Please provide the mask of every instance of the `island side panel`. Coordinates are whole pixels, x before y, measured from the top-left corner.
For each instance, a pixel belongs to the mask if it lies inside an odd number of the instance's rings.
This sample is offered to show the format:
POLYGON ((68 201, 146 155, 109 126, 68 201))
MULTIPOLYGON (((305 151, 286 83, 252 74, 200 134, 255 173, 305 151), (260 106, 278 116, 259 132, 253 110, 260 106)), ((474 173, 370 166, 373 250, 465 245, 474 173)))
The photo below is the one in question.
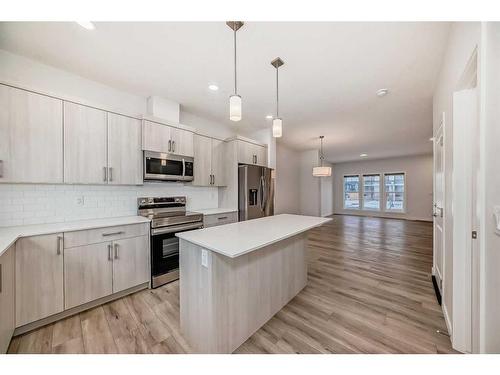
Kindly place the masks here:
POLYGON ((208 250, 208 268, 201 266, 201 247, 182 240, 180 250, 180 294, 181 328, 184 336, 195 352, 210 353, 231 353, 252 335, 307 285, 307 265, 306 261, 307 235, 303 233, 278 242, 274 244, 235 258, 231 258, 208 250))

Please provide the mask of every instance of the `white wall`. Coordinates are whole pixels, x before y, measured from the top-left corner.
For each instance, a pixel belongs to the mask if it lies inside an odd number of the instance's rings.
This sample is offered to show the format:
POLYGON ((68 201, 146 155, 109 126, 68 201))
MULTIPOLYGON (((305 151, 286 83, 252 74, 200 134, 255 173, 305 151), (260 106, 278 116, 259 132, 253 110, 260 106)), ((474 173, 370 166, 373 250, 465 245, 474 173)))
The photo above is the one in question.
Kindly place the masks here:
POLYGON ((415 156, 392 158, 373 160, 366 160, 334 164, 333 168, 334 184, 334 212, 338 214, 359 214, 375 216, 403 218, 413 220, 432 220, 433 159, 431 154, 415 156), (348 210, 344 210, 343 205, 343 176, 353 174, 390 173, 393 172, 406 172, 406 212, 400 214, 369 211, 348 210))
POLYGON ((323 166, 330 166, 332 169, 332 175, 328 177, 320 177, 320 215, 324 217, 332 215, 334 211, 333 210, 333 165, 327 162, 323 162, 323 166))
MULTIPOLYGON (((140 185, 122 187, 75 185, 0 184, 0 226, 34 223, 40 223, 89 218, 130 215, 136 213, 137 197, 152 195, 186 195, 189 209, 218 207, 218 188, 196 187, 174 183, 140 185), (84 205, 76 205, 77 197, 84 197, 84 205)), ((47 65, 5 51, 0 49, 0 81, 74 100, 101 106, 120 112, 136 115, 145 114, 147 110, 147 98, 131 94, 47 65)), ((181 110, 180 119, 188 125, 200 128, 203 132, 224 138, 234 135, 234 130, 221 124, 195 116, 181 110)))
POLYGON ((484 160, 484 174, 481 180, 483 196, 481 195, 483 212, 482 220, 484 237, 480 236, 481 242, 481 270, 483 291, 480 297, 481 303, 481 351, 489 353, 500 353, 500 300, 499 296, 500 284, 500 234, 495 234, 495 226, 493 218, 493 206, 500 206, 500 174, 498 150, 500 142, 500 23, 490 22, 482 24, 481 57, 481 83, 482 91, 481 95, 484 99, 481 118, 481 160, 484 160))
POLYGON ((276 163, 276 173, 275 214, 289 213, 290 214, 300 214, 300 179, 298 165, 300 165, 300 153, 289 148, 280 143, 277 144, 276 163))
POLYGON ((445 165, 445 187, 444 226, 445 246, 444 251, 443 304, 451 324, 453 316, 452 308, 453 288, 452 282, 453 272, 453 232, 452 199, 453 146, 452 142, 453 132, 453 92, 457 90, 460 79, 475 48, 479 45, 481 32, 479 22, 459 22, 452 25, 438 78, 433 97, 433 130, 435 134, 440 125, 441 118, 443 111, 445 115, 444 141, 445 153, 444 161, 445 165))
POLYGON ((300 190, 300 213, 304 215, 319 216, 321 215, 321 201, 320 178, 312 176, 312 168, 318 165, 319 161, 319 154, 318 150, 310 150, 308 151, 304 151, 299 154, 299 162, 300 170, 299 168, 300 190))

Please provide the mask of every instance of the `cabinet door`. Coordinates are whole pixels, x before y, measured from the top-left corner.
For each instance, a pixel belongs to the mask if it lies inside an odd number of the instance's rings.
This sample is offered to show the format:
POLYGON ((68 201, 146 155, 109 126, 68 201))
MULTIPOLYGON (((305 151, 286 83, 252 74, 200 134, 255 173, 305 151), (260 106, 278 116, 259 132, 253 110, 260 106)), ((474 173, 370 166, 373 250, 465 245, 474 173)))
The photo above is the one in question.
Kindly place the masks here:
POLYGON ((62 101, 60 100, 3 85, 0 85, 0 182, 20 182, 59 183, 63 182, 63 145, 62 138, 63 134, 62 119, 62 101))
POLYGON ((222 141, 216 139, 212 139, 212 167, 213 181, 214 181, 213 185, 218 186, 226 186, 225 176, 226 156, 226 143, 222 141))
POLYGON ((194 135, 192 132, 176 128, 170 128, 170 136, 172 143, 172 147, 171 152, 178 155, 185 156, 194 157, 194 140, 193 142, 194 135))
POLYGON ((258 165, 267 167, 267 147, 260 146, 256 145, 254 145, 254 152, 256 156, 256 164, 258 165))
POLYGON ((64 178, 66 183, 99 184, 107 184, 107 129, 106 112, 89 107, 68 102, 64 102, 64 178))
POLYGON ((13 333, 15 328, 15 308, 14 285, 14 246, 11 246, 0 258, 0 354, 6 353, 13 333))
POLYGON ((64 264, 64 284, 65 308, 68 309, 97 299, 112 294, 112 242, 104 242, 95 244, 70 248, 65 249, 64 264))
POLYGON ((149 236, 140 236, 121 240, 113 241, 113 292, 115 293, 144 283, 150 281, 149 256, 149 236))
POLYGON ((255 154, 254 145, 250 143, 244 141, 238 140, 238 163, 250 164, 254 164, 255 163, 255 159, 254 158, 255 154))
POLYGON ((194 135, 194 176, 193 185, 202 186, 211 186, 211 179, 212 169, 211 165, 212 155, 212 140, 211 138, 199 135, 194 135))
POLYGON ((145 120, 143 126, 143 137, 142 146, 143 150, 158 152, 169 153, 171 149, 170 144, 170 127, 160 124, 148 121, 145 120))
POLYGON ((108 183, 119 185, 137 185, 142 184, 142 151, 141 144, 142 140, 141 135, 141 121, 136 119, 111 113, 108 114, 108 183))
POLYGON ((47 235, 28 237, 19 239, 16 244, 15 266, 16 292, 16 327, 24 325, 63 311, 64 307, 63 286, 63 257, 62 234, 47 235))

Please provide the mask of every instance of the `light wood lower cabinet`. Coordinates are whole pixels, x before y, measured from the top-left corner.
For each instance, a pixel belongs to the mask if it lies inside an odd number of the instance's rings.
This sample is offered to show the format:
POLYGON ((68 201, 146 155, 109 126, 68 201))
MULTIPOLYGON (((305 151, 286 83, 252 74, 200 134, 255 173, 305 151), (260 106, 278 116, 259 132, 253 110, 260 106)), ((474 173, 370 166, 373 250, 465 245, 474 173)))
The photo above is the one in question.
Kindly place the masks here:
POLYGON ((12 245, 0 258, 0 353, 6 353, 11 338, 15 328, 15 312, 14 267, 14 253, 15 249, 12 245))
POLYGON ((15 267, 16 327, 24 325, 63 311, 64 307, 63 276, 63 264, 62 233, 56 234, 28 237, 19 239, 16 244, 15 267))
POLYGON ((112 294, 112 274, 113 270, 112 255, 112 241, 70 248, 65 249, 64 272, 65 308, 69 309, 100 298, 112 294))
POLYGON ((119 240, 113 242, 113 292, 116 293, 146 282, 150 281, 149 262, 149 236, 142 236, 127 239, 119 240))

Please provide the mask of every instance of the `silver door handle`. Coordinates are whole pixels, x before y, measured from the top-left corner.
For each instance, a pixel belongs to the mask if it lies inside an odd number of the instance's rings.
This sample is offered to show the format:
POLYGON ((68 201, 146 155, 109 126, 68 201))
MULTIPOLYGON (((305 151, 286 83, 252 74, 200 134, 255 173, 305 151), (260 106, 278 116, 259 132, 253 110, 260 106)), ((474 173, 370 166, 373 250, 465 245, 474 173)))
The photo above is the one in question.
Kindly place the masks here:
POLYGON ((119 231, 117 232, 103 233, 102 236, 107 237, 105 236, 110 236, 124 234, 124 232, 123 231, 119 231))
POLYGON ((168 151, 171 152, 172 145, 172 141, 170 139, 168 142, 168 151))
POLYGON ((116 243, 114 243, 114 259, 118 259, 118 244, 116 243))
POLYGON ((104 177, 103 176, 103 181, 106 182, 107 180, 107 167, 103 167, 104 177))
POLYGON ((215 175, 212 175, 212 185, 215 185, 215 175))
POLYGON ((259 163, 258 162, 258 158, 256 154, 255 156, 255 164, 259 163))
POLYGON ((175 152, 175 141, 172 141, 172 152, 175 152))
POLYGON ((57 255, 61 255, 62 244, 63 236, 58 235, 57 238, 57 255))
POLYGON ((106 245, 108 246, 108 260, 111 261, 112 259, 112 245, 110 244, 106 245))
POLYGON ((108 171, 109 179, 110 182, 113 181, 113 175, 112 171, 113 173, 113 168, 111 167, 109 167, 109 173, 108 171))
POLYGON ((224 220, 229 218, 226 216, 222 216, 224 217, 218 217, 218 220, 224 220))

